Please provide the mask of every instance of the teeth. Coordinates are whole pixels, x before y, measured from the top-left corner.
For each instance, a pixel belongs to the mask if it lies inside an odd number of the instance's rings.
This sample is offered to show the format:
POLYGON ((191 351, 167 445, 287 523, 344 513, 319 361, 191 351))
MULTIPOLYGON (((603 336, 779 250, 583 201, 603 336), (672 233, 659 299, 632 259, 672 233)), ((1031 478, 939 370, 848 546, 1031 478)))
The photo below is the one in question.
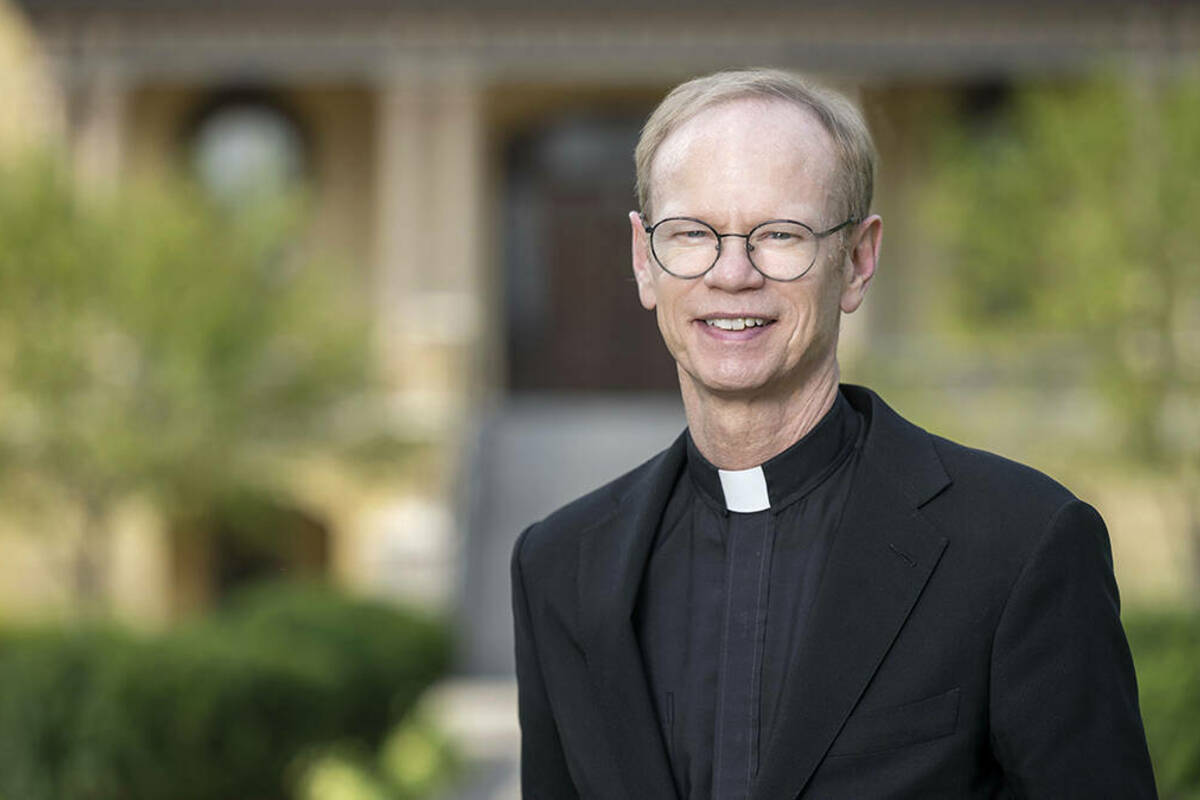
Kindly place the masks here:
POLYGON ((749 327, 765 326, 766 320, 759 318, 716 318, 714 319, 705 320, 706 324, 710 326, 726 330, 739 331, 749 327))

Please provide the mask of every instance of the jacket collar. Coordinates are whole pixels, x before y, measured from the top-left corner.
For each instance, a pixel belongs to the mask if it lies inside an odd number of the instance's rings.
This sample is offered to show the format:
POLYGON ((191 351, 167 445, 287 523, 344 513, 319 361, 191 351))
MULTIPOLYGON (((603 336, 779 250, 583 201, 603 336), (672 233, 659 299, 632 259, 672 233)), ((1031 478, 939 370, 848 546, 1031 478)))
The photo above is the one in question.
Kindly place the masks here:
MULTIPOLYGON (((832 544, 801 642, 797 665, 783 686, 779 719, 764 752, 750 800, 792 798, 801 792, 868 684, 936 566, 946 543, 918 509, 951 482, 926 432, 902 419, 870 390, 845 384, 841 391, 869 427, 842 521, 832 544)), ((632 619, 638 591, 665 503, 686 461, 686 433, 644 467, 644 473, 618 501, 617 509, 582 538, 579 556, 581 626, 587 663, 602 707, 603 723, 619 761, 618 767, 630 798, 671 798, 676 796, 666 751, 660 734, 632 619)))
POLYGON ((841 523, 831 545, 810 614, 801 633, 796 666, 784 681, 777 725, 765 747, 750 800, 793 799, 803 790, 881 663, 937 565, 947 542, 919 509, 951 482, 926 432, 902 419, 875 394, 859 387, 843 387, 848 400, 864 414, 869 427, 841 523))

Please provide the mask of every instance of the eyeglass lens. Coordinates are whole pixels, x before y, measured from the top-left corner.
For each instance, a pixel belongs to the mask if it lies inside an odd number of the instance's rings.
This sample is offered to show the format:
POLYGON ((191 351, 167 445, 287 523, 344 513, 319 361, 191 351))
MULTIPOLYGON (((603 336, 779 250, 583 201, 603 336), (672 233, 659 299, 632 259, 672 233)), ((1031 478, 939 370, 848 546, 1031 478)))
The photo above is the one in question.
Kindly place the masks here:
MULTIPOLYGON (((810 229, 797 223, 787 222, 770 222, 753 228, 746 241, 749 256, 754 266, 766 276, 781 280, 794 279, 806 272, 815 260, 819 240, 810 229)), ((718 258, 721 239, 715 231, 704 223, 687 219, 666 219, 654 228, 651 244, 655 255, 665 270, 679 277, 697 277, 710 269, 718 258)))

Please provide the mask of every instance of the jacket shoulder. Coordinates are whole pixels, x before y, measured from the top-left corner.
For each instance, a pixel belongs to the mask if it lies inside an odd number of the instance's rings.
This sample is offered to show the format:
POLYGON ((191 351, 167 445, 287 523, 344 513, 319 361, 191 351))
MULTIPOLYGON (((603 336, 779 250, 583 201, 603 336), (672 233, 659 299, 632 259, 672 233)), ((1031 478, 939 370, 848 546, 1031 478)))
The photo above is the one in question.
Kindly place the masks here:
POLYGON ((952 480, 952 487, 979 499, 990 497, 993 503, 1018 503, 1031 512, 1046 508, 1051 514, 1069 501, 1076 499, 1075 495, 1059 482, 1035 468, 989 451, 966 446, 937 435, 929 434, 935 450, 952 480))
MULTIPOLYGON (((968 447, 931 434, 933 445, 951 478, 950 486, 924 508, 953 539, 980 554, 996 569, 1005 564, 1016 571, 1032 556, 1055 526, 1056 520, 1075 519, 1074 515, 1061 516, 1074 506, 1080 507, 1097 520, 1099 516, 1062 484, 1037 469, 988 451, 968 447)), ((1070 533, 1092 536, 1082 528, 1070 533)))
POLYGON ((652 457, 638 466, 595 489, 567 503, 526 528, 518 538, 513 551, 514 560, 519 559, 526 563, 539 563, 546 559, 554 560, 564 547, 573 547, 587 531, 607 520, 620 509, 623 501, 630 492, 649 478, 657 470, 663 468, 665 462, 680 443, 678 439, 675 444, 652 457))
POLYGON ((1024 512, 1026 521, 1038 516, 1049 517, 1074 497, 1064 486, 1036 469, 991 452, 966 446, 929 432, 897 413, 876 394, 862 387, 844 386, 846 397, 869 419, 865 457, 883 469, 916 507, 928 509, 964 509, 973 516, 986 518, 991 510, 1024 512))

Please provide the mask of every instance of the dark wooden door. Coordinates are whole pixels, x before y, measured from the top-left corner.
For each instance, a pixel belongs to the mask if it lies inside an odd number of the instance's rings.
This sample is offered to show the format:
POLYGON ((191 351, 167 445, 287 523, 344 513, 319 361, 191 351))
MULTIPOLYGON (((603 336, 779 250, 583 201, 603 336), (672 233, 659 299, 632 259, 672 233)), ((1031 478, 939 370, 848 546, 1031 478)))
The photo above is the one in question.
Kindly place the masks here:
POLYGON ((628 212, 636 206, 632 155, 641 122, 642 117, 566 118, 515 138, 507 148, 502 239, 505 243, 508 378, 510 391, 677 391, 675 367, 659 337, 653 314, 640 307, 631 270, 628 212))

